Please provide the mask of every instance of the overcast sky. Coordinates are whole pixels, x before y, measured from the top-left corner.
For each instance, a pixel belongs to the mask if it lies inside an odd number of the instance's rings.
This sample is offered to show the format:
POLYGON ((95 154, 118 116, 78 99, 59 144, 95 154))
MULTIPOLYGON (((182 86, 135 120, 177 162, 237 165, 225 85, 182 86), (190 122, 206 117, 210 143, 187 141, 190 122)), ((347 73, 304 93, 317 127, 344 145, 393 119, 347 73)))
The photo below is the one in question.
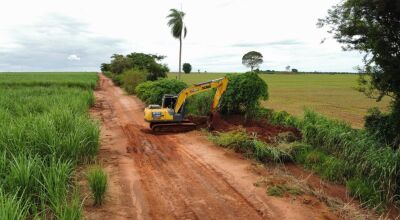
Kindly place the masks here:
POLYGON ((240 62, 243 54, 251 50, 259 51, 265 56, 261 69, 283 70, 288 65, 301 71, 354 71, 354 67, 361 65, 362 55, 357 52, 343 52, 340 45, 325 30, 316 28, 317 19, 325 16, 329 8, 341 0, 298 1, 294 0, 148 0, 117 0, 111 1, 101 0, 34 0, 9 0, 0 6, 0 71, 97 71, 101 63, 110 61, 110 56, 115 53, 141 52, 167 55, 165 61, 173 72, 178 69, 179 42, 171 36, 166 17, 171 8, 182 8, 186 13, 185 21, 188 31, 183 47, 183 62, 191 63, 194 71, 222 72, 220 71, 241 72, 247 70, 240 62), (321 43, 326 38, 325 43, 321 43))

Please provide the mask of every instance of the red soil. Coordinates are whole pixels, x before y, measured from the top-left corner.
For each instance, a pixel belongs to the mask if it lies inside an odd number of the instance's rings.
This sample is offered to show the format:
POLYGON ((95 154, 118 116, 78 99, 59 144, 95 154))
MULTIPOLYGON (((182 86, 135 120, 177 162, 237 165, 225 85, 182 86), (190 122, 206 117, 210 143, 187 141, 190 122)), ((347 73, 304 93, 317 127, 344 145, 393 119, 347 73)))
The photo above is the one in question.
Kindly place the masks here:
MULTIPOLYGON (((270 124, 267 120, 247 121, 246 123, 243 116, 237 115, 225 117, 217 113, 215 113, 212 118, 212 127, 214 131, 218 131, 223 132, 229 131, 236 130, 240 128, 245 128, 246 132, 259 138, 260 139, 269 143, 273 143, 277 141, 281 137, 286 138, 290 141, 300 140, 302 136, 300 131, 296 128, 270 124)), ((201 126, 207 121, 207 117, 196 117, 192 116, 188 119, 201 126)))

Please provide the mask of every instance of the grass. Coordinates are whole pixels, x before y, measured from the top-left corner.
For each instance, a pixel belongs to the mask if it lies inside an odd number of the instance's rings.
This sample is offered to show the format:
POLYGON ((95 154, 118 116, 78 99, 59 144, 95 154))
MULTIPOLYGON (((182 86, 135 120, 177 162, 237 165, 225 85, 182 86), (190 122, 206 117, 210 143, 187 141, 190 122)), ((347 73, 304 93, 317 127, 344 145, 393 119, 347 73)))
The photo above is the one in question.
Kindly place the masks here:
POLYGON ((224 147, 233 149, 237 152, 243 153, 248 157, 253 158, 259 161, 266 162, 283 162, 292 160, 292 156, 291 154, 294 149, 295 145, 287 144, 282 143, 277 145, 270 145, 259 140, 258 139, 247 134, 245 130, 242 129, 238 130, 228 132, 220 133, 216 135, 210 135, 209 139, 218 145, 224 147))
POLYGON ((92 167, 88 172, 87 177, 94 201, 94 205, 101 205, 103 202, 105 197, 105 193, 107 189, 107 176, 105 172, 99 167, 92 167))
POLYGON ((371 135, 364 130, 353 129, 349 124, 341 121, 330 119, 311 111, 306 111, 302 118, 294 118, 290 115, 279 113, 279 117, 274 116, 270 116, 274 123, 288 124, 301 130, 304 144, 301 148, 297 148, 294 157, 296 161, 317 172, 324 178, 334 182, 347 183, 350 193, 361 200, 367 206, 372 207, 383 208, 389 204, 398 202, 400 190, 399 184, 400 176, 400 151, 382 144, 371 135))
POLYGON ((79 195, 76 191, 72 179, 76 165, 89 161, 96 155, 99 143, 99 125, 89 118, 88 109, 95 101, 92 90, 95 86, 97 81, 97 75, 92 73, 0 73, 0 130, 0 219, 22 219, 31 218, 46 219, 55 217, 59 219, 80 219, 82 210, 79 195), (13 213, 13 209, 7 203, 13 203, 21 211, 20 215, 25 217, 17 217, 3 218, 2 213, 13 213))
MULTIPOLYGON (((284 110, 296 116, 302 116, 304 107, 311 109, 330 117, 343 120, 350 123, 354 127, 359 128, 363 127, 363 118, 369 108, 374 107, 379 107, 386 110, 390 100, 386 99, 378 103, 373 100, 368 98, 363 94, 354 89, 357 85, 357 75, 349 74, 337 74, 333 75, 329 74, 261 74, 260 76, 266 81, 269 87, 270 99, 262 103, 264 107, 271 108, 278 111, 284 110)), ((189 84, 202 82, 222 77, 227 73, 192 73, 181 75, 183 81, 189 84)), ((175 73, 168 73, 169 78, 174 78, 178 75, 175 73)))
POLYGON ((299 188, 291 186, 285 185, 272 185, 267 188, 267 194, 270 196, 282 197, 285 193, 287 193, 294 196, 298 196, 304 194, 304 192, 299 188))
POLYGON ((59 72, 55 73, 45 72, 25 72, 21 73, 0 73, 0 87, 7 86, 44 86, 42 87, 53 86, 80 87, 86 89, 94 89, 96 85, 97 79, 97 75, 93 73, 81 72, 59 72))
POLYGON ((15 195, 11 196, 6 194, 1 190, 0 191, 0 219, 9 220, 13 220, 26 219, 27 217, 27 210, 25 205, 22 200, 23 199, 18 199, 17 195, 15 195))

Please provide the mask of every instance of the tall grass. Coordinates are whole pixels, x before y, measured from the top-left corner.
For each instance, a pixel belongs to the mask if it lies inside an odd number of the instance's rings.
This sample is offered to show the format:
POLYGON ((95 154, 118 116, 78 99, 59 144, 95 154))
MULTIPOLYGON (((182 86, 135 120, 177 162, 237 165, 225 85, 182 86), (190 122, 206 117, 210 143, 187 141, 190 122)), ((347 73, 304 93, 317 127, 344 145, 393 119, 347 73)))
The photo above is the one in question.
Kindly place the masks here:
POLYGON ((21 212, 20 217, 10 218, 15 219, 35 218, 40 219, 81 219, 81 206, 78 194, 75 189, 72 179, 74 167, 79 164, 92 159, 98 151, 99 139, 99 131, 98 124, 90 119, 88 113, 89 107, 93 105, 95 101, 92 90, 96 84, 97 78, 95 74, 64 73, 54 75, 47 74, 0 74, 0 197, 0 219, 4 219, 2 213, 14 213, 8 204, 15 204, 21 212))
POLYGON ((98 78, 96 74, 92 73, 68 72, 61 72, 57 73, 43 72, 42 73, 36 72, 30 73, 0 73, 0 87, 9 86, 9 87, 20 86, 30 87, 35 86, 47 87, 52 86, 78 87, 85 89, 93 89, 96 87, 98 78))
POLYGON ((101 205, 103 202, 105 197, 105 193, 107 189, 107 174, 101 168, 96 166, 97 167, 93 167, 88 171, 87 178, 94 200, 94 205, 101 205))
POLYGON ((27 210, 27 206, 26 208, 25 204, 21 198, 18 199, 18 196, 16 195, 11 196, 6 194, 0 189, 0 219, 5 220, 21 220, 26 219, 28 215, 27 210))
POLYGON ((336 171, 329 174, 325 171, 320 172, 328 176, 330 180, 338 182, 348 182, 349 189, 351 193, 362 200, 369 206, 384 206, 388 203, 399 200, 400 186, 400 150, 394 150, 389 146, 383 145, 366 131, 354 129, 348 124, 344 122, 327 118, 312 111, 306 110, 302 118, 296 118, 284 113, 274 113, 269 117, 273 123, 289 125, 294 126, 300 129, 303 135, 303 141, 311 146, 317 151, 329 156, 328 160, 325 155, 318 165, 325 163, 330 166, 321 166, 328 167, 336 171), (372 187, 354 186, 361 182, 360 180, 368 181, 367 185, 372 187), (363 193, 367 190, 353 190, 359 188, 361 189, 368 188, 371 193, 363 193))
POLYGON ((285 144, 281 143, 276 145, 271 145, 263 142, 259 140, 255 137, 248 135, 245 130, 236 130, 232 131, 223 133, 219 133, 216 135, 210 135, 209 139, 220 146, 233 149, 237 152, 242 153, 249 157, 256 159, 260 161, 267 162, 271 161, 274 162, 281 162, 288 161, 292 160, 292 152, 296 148, 296 144, 285 144))

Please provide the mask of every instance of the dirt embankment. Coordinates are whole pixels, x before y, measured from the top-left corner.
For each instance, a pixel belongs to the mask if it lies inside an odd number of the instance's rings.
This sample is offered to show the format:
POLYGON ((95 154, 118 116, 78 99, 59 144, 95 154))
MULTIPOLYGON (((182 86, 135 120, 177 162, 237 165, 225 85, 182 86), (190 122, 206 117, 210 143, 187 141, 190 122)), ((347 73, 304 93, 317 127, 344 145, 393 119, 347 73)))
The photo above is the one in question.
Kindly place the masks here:
POLYGON ((143 120, 143 104, 136 97, 126 96, 120 88, 113 86, 112 81, 101 75, 99 89, 95 91, 96 99, 96 105, 92 110, 92 115, 102 121, 101 134, 101 147, 99 159, 105 168, 109 176, 109 188, 105 204, 101 207, 92 207, 88 200, 85 204, 85 219, 92 219, 308 219, 339 219, 338 215, 329 208, 315 196, 307 195, 314 202, 308 203, 304 199, 290 196, 280 198, 267 196, 265 187, 258 187, 254 184, 267 177, 271 173, 264 167, 262 172, 254 171, 254 163, 245 159, 241 155, 216 147, 197 131, 178 134, 155 135, 148 131, 147 125, 143 120))

